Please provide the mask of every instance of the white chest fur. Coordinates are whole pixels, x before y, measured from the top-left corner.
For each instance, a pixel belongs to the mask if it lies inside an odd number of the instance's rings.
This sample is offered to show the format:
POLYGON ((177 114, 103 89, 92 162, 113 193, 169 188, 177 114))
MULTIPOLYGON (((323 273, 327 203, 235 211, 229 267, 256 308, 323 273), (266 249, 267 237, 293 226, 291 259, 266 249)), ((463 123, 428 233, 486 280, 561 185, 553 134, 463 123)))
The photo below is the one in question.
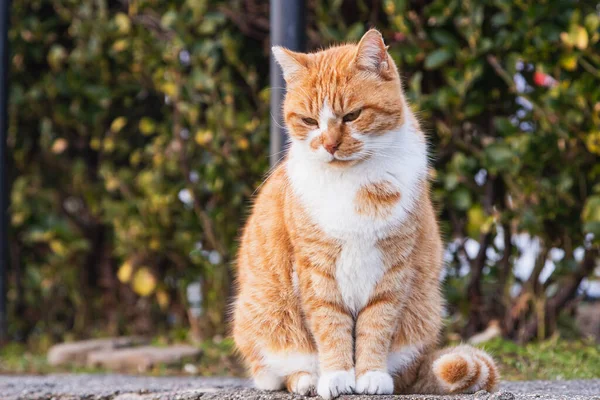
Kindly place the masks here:
POLYGON ((375 286, 385 272, 381 252, 376 246, 375 242, 362 239, 354 238, 344 242, 341 252, 336 263, 336 278, 342 298, 348 309, 355 315, 366 305, 375 286))
POLYGON ((404 221, 407 215, 413 207, 427 172, 427 162, 426 145, 424 139, 412 129, 411 125, 407 123, 397 131, 386 133, 388 143, 384 146, 377 146, 377 153, 367 160, 348 168, 337 168, 311 157, 311 151, 304 142, 292 142, 287 163, 287 173, 293 190, 308 214, 324 233, 342 244, 342 249, 336 263, 336 277, 342 297, 348 308, 356 313, 362 309, 370 297, 373 289, 385 271, 382 256, 377 246, 377 241, 385 237, 404 221), (375 217, 357 213, 355 199, 360 188, 383 181, 390 182, 401 194, 400 200, 395 204, 392 212, 387 218, 375 217))

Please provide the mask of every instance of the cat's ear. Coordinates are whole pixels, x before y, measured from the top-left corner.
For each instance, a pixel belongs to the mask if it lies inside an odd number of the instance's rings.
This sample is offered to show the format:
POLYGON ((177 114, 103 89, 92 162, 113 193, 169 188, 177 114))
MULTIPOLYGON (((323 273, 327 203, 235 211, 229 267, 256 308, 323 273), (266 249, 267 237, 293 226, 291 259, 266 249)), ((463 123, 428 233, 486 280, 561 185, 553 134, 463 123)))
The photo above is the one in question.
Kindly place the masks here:
POLYGON ((280 46, 272 46, 272 52, 276 61, 282 68, 284 79, 289 83, 291 79, 295 77, 300 73, 301 73, 308 68, 309 59, 307 54, 295 52, 292 51, 280 46))
POLYGON ((359 43, 355 61, 358 68, 367 70, 378 73, 387 73, 389 66, 388 60, 387 47, 384 42, 381 33, 375 29, 371 29, 364 34, 359 43))

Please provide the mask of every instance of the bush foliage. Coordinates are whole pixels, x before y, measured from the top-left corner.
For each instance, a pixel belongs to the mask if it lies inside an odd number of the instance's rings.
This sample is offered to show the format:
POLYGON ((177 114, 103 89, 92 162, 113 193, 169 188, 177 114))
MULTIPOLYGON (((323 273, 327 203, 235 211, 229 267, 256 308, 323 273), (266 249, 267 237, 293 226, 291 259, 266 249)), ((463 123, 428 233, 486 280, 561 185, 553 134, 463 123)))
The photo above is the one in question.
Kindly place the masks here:
MULTIPOLYGON (((54 340, 69 332, 82 336, 98 332, 145 332, 186 324, 185 285, 193 281, 202 281, 207 334, 223 332, 237 236, 251 198, 268 167, 268 128, 271 122, 268 106, 268 3, 263 1, 155 0, 13 0, 10 35, 10 115, 12 258, 10 291, 12 336, 18 338, 47 333, 54 340)), ((559 311, 571 303, 583 278, 591 275, 597 262, 600 233, 600 30, 600 19, 594 3, 578 1, 544 2, 504 0, 356 1, 308 2, 307 36, 310 50, 344 40, 357 40, 371 25, 380 28, 405 80, 408 95, 429 134, 434 157, 434 194, 448 245, 447 289, 452 311, 467 318, 465 335, 483 329, 491 319, 501 320, 504 335, 526 340, 552 332, 559 311), (515 238, 528 234, 539 246, 532 272, 523 278, 514 268, 523 251, 515 238), (556 267, 548 271, 549 259, 556 267)))

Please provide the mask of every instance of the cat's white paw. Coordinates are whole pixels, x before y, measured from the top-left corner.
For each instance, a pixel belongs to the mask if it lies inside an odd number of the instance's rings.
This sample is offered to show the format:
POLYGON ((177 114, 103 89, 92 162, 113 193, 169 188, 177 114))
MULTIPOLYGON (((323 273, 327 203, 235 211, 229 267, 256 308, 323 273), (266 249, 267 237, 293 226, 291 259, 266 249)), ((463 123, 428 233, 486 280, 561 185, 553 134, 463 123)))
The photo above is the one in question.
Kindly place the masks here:
POLYGON ((387 372, 377 371, 368 371, 358 378, 356 385, 356 393, 367 394, 392 394, 394 390, 393 378, 387 372))
POLYGON ((311 374, 306 373, 301 375, 291 387, 291 392, 305 396, 312 396, 316 394, 316 389, 318 381, 318 376, 311 374))
POLYGON ((272 373, 267 371, 262 371, 254 376, 254 383, 256 388, 261 390, 274 391, 283 389, 284 383, 283 378, 272 373))
POLYGON ((342 370, 326 372, 322 373, 318 385, 317 392, 322 398, 327 400, 330 399, 335 398, 342 394, 353 394, 356 382, 354 370, 352 369, 346 371, 342 370))

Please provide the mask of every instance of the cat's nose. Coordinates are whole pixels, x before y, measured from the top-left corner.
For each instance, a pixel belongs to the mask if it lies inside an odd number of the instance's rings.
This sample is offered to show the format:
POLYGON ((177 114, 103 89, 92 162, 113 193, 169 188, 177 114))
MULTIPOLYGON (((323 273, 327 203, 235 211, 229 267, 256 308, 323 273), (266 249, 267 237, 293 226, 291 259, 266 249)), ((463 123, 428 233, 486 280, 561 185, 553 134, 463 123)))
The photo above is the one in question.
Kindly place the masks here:
POLYGON ((339 143, 337 142, 324 142, 323 145, 326 150, 331 154, 333 155, 339 147, 339 143))

